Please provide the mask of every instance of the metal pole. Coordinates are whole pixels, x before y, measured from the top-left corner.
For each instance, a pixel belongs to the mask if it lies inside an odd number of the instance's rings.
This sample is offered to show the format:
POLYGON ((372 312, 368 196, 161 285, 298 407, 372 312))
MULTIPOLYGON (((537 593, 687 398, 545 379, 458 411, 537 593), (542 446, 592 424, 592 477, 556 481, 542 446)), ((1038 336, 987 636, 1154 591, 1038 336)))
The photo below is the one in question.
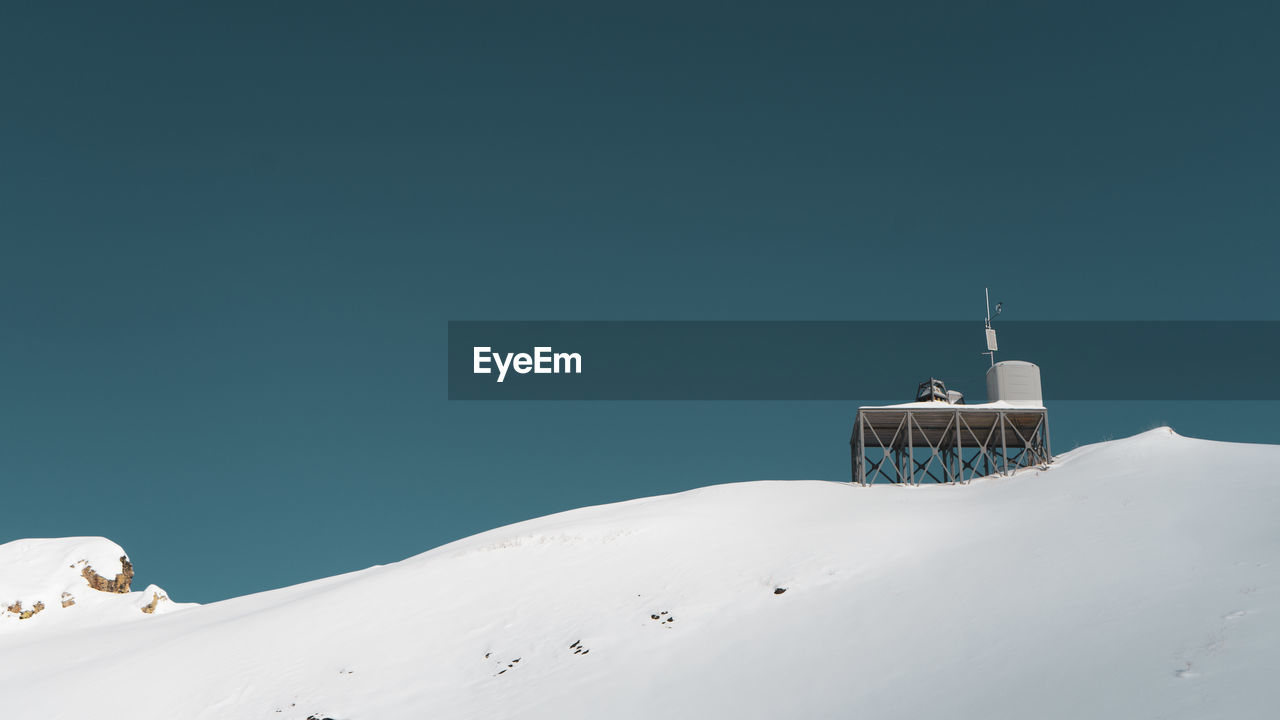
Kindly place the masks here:
POLYGON ((914 456, 913 433, 912 425, 914 424, 914 417, 912 412, 908 410, 906 415, 907 425, 907 458, 910 471, 910 484, 915 485, 915 467, 914 456))
POLYGON ((850 440, 851 468, 851 480, 854 484, 858 482, 858 457, 860 450, 857 444, 857 430, 861 425, 862 420, 860 412, 855 417, 855 429, 852 431, 850 440))
POLYGON ((1003 473, 1007 475, 1008 473, 1008 455, 1006 437, 1005 422, 1006 420, 1004 411, 999 411, 999 419, 1001 430, 1002 459, 1003 467, 1003 473))
POLYGON ((1043 440, 1045 459, 1045 463, 1047 464, 1052 462, 1052 457, 1050 444, 1048 414, 1046 409, 1043 419, 1043 440))
POLYGON ((865 452, 865 434, 864 430, 866 421, 865 417, 859 412, 858 433, 858 440, 859 452, 857 470, 858 468, 858 481, 862 486, 866 487, 865 452))
MULTIPOLYGON (((991 327, 991 319, 989 297, 989 288, 984 288, 985 301, 986 305, 986 311, 985 328, 989 330, 991 327)), ((990 350, 985 354, 989 354, 991 366, 994 367, 994 357, 995 351, 990 350)))

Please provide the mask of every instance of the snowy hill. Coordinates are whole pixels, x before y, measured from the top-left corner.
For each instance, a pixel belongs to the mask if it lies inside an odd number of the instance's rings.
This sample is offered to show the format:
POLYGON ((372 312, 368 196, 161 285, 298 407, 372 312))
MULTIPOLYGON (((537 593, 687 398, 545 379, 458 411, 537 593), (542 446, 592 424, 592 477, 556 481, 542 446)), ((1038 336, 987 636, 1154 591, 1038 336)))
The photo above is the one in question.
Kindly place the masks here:
POLYGON ((1051 469, 976 481, 968 486, 862 487, 830 482, 751 482, 577 510, 493 530, 394 564, 219 603, 142 614, 135 598, 90 589, 80 561, 102 576, 123 571, 119 548, 101 539, 22 541, 0 546, 0 600, 44 601, 45 611, 22 620, 10 612, 0 623, 0 715, 8 720, 333 717, 338 720, 421 718, 849 718, 1142 718, 1271 717, 1272 676, 1280 658, 1280 447, 1233 445, 1183 438, 1163 428, 1133 438, 1081 448, 1060 458, 1051 469), (75 594, 76 605, 51 607, 62 591, 75 594))
POLYGON ((153 585, 140 592, 131 592, 133 569, 123 549, 105 538, 26 539, 0 545, 0 643, 10 633, 47 629, 51 626, 74 627, 140 618, 142 614, 165 613, 177 607, 162 589, 153 585))

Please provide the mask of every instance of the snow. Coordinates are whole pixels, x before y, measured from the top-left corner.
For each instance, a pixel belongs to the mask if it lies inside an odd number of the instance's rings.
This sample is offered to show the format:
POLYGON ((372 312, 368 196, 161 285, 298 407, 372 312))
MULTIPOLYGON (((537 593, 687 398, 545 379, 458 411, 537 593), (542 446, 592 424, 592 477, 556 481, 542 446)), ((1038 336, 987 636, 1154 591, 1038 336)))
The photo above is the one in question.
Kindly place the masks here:
MULTIPOLYGON (((0 623, 0 716, 20 719, 101 717, 104 703, 132 719, 191 718, 553 718, 855 717, 892 718, 1269 717, 1280 627, 1279 447, 1183 439, 1166 428, 1069 452, 1046 471, 1032 469, 963 486, 869 487, 818 481, 751 481, 567 512, 486 532, 393 564, 223 602, 74 626, 32 619, 0 623)), ((0 547, 0 588, 12 577, 40 575, 12 544, 0 547)), ((40 551, 67 566, 64 549, 40 551)))
POLYGON ((101 537, 72 537, 48 539, 23 539, 0 545, 0 643, 15 634, 142 619, 145 615, 140 609, 159 597, 151 614, 163 614, 184 605, 171 602, 163 590, 153 585, 141 592, 113 593, 93 589, 84 575, 86 567, 109 581, 123 571, 122 557, 128 559, 125 551, 117 544, 101 537), (38 612, 23 620, 19 613, 37 608, 38 612), (5 610, 16 605, 19 611, 5 610))
POLYGON ((0 567, 4 571, 0 578, 0 601, 52 595, 56 597, 59 592, 89 587, 81 574, 81 566, 86 563, 101 575, 112 578, 123 569, 119 558, 127 556, 121 547, 104 538, 90 537, 73 537, 48 539, 24 539, 0 545, 0 567))
POLYGON ((1027 401, 1015 401, 1001 400, 984 403, 962 404, 955 404, 937 401, 919 401, 887 405, 869 406, 862 406, 858 409, 931 409, 935 410, 946 409, 971 410, 1028 410, 1032 409, 1039 410, 1045 409, 1042 403, 1027 401))

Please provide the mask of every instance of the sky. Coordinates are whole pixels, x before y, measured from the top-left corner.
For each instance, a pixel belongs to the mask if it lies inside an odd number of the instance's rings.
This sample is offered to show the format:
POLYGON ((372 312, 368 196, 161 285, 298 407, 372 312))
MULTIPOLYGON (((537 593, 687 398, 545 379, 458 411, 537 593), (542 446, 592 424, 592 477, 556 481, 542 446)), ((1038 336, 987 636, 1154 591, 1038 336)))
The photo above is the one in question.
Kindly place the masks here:
MULTIPOLYGON (((104 534, 128 549, 142 583, 159 583, 177 600, 207 602, 399 560, 477 531, 561 510, 726 482, 766 479, 846 479, 853 402, 449 402, 444 367, 448 320, 981 320, 983 286, 1005 303, 1004 318, 1027 320, 1280 320, 1276 285, 1280 100, 1275 3, 825 3, 461 4, 311 3, 145 4, 58 3, 6 9, 0 28, 0 250, 0 474, 0 539, 104 534)), ((1271 403, 1171 402, 1062 402, 1050 408, 1055 452, 1164 425, 1198 437, 1280 443, 1271 403)), ((920 378, 901 378, 905 400, 920 378)))

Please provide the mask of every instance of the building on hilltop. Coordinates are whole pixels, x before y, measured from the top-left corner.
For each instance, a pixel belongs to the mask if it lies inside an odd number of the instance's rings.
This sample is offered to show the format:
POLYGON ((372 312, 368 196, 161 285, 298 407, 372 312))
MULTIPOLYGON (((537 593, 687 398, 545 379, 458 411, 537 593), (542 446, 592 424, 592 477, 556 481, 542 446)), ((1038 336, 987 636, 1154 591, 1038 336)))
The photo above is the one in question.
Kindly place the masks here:
POLYGON ((988 310, 986 333, 991 365, 986 374, 987 403, 965 404, 963 394, 947 390, 943 382, 933 377, 919 385, 915 402, 893 405, 859 407, 851 439, 852 481, 865 486, 882 479, 895 484, 918 485, 926 481, 963 484, 978 477, 1051 463, 1047 409, 1043 403, 1039 366, 1026 361, 995 361, 996 339, 988 310))

